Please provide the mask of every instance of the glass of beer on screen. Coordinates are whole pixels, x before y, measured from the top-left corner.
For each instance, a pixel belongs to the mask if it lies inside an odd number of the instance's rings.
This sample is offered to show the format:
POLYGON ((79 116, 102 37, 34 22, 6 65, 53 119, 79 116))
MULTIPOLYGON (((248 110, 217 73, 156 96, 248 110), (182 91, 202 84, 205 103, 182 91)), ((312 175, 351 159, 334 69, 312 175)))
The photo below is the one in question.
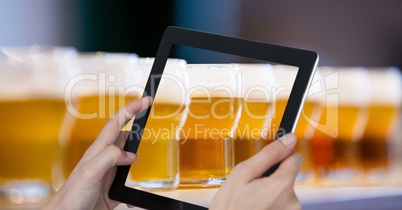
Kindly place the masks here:
POLYGON ((275 82, 271 67, 269 64, 239 64, 239 68, 241 77, 241 89, 242 107, 241 116, 236 128, 234 135, 234 163, 235 165, 249 158, 261 150, 264 144, 262 137, 263 132, 267 129, 271 121, 273 111, 272 100, 272 96, 271 92, 273 87, 275 87, 275 82))
MULTIPOLYGON (((141 140, 137 153, 139 159, 131 166, 130 171, 129 180, 127 184, 131 186, 146 189, 169 189, 176 188, 179 183, 179 166, 178 135, 186 116, 184 112, 186 105, 186 91, 188 87, 188 82, 186 64, 185 60, 175 59, 168 59, 149 116, 141 140)), ((126 125, 126 130, 131 131, 134 136, 138 131, 136 127, 132 128, 132 122, 126 125)), ((150 79, 154 82, 155 77, 150 79)))
POLYGON ((80 54, 77 66, 77 74, 70 80, 66 86, 64 95, 67 105, 67 112, 65 117, 60 135, 60 142, 62 149, 62 160, 64 177, 67 178, 82 156, 98 135, 110 116, 126 105, 130 101, 140 98, 145 85, 145 79, 149 75, 149 71, 144 73, 144 76, 138 75, 134 78, 134 69, 138 67, 138 60, 136 54, 104 53, 89 53, 87 54, 80 54), (129 84, 128 81, 135 81, 136 78, 140 83, 135 83, 129 84))
POLYGON ((199 187, 218 186, 222 184, 233 167, 233 137, 235 125, 237 124, 241 111, 241 103, 240 94, 237 88, 239 82, 238 77, 238 65, 232 64, 188 64, 189 88, 187 92, 188 105, 185 111, 187 116, 182 129, 179 134, 180 139, 179 143, 180 157, 180 186, 185 187, 199 187))
POLYGON ((357 184, 361 181, 361 173, 359 149, 358 145, 362 138, 367 121, 368 115, 367 109, 369 102, 370 83, 366 69, 359 67, 342 68, 328 67, 321 67, 319 71, 324 80, 322 89, 326 91, 325 106, 313 137, 309 142, 312 163, 316 169, 316 174, 319 178, 318 183, 326 185, 341 185, 347 182, 357 184))
POLYGON ((22 204, 43 202, 52 192, 54 172, 59 149, 58 136, 61 125, 66 109, 63 98, 63 79, 67 79, 64 74, 68 69, 69 64, 75 59, 75 49, 50 47, 45 50, 38 45, 27 48, 1 48, 3 55, 8 56, 0 61, 0 114, 0 204, 12 208, 12 204, 22 204))
POLYGON ((399 69, 392 67, 387 68, 372 68, 368 69, 368 74, 371 81, 369 115, 368 120, 360 145, 361 164, 367 175, 366 184, 380 184, 385 182, 384 178, 388 174, 395 151, 392 151, 396 144, 396 137, 398 125, 400 124, 401 118, 400 112, 402 101, 402 76, 399 69))

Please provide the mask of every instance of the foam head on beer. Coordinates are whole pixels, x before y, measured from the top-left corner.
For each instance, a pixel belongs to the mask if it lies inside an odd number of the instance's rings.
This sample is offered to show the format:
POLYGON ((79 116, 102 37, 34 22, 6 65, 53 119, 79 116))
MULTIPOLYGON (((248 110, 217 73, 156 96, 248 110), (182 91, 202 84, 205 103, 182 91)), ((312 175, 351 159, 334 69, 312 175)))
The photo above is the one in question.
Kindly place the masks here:
POLYGON ((400 109, 402 101, 402 77, 399 69, 391 67, 390 68, 372 69, 368 69, 368 74, 371 82, 370 95, 370 106, 369 110, 371 115, 376 115, 376 120, 384 119, 385 121, 381 123, 378 123, 382 129, 376 126, 377 128, 376 130, 372 124, 366 128, 366 132, 372 132, 373 137, 375 137, 376 133, 380 136, 377 136, 378 139, 383 138, 387 139, 395 135, 395 131, 397 124, 400 109), (383 109, 379 111, 377 115, 374 109, 383 109), (387 117, 391 117, 390 119, 386 120, 387 117), (380 134, 381 130, 385 133, 380 134), (380 112, 383 115, 378 115, 380 112))

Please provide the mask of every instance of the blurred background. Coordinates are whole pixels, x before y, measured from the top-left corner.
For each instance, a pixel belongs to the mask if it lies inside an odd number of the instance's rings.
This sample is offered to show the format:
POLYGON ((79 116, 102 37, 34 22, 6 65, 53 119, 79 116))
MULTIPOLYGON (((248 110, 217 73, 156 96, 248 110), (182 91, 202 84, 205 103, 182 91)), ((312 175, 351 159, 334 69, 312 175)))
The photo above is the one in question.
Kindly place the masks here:
POLYGON ((158 45, 164 29, 169 25, 173 25, 271 43, 309 49, 319 52, 320 56, 320 65, 343 66, 396 66, 401 70, 402 64, 400 57, 402 53, 402 14, 400 10, 402 2, 397 0, 390 0, 386 3, 370 0, 325 2, 317 0, 309 0, 301 2, 296 0, 275 1, 241 0, 225 0, 217 1, 209 0, 197 1, 175 0, 166 0, 158 3, 133 0, 109 1, 65 1, 38 0, 32 1, 16 0, 12 1, 0 0, 0 46, 7 46, 30 45, 35 43, 42 44, 72 46, 82 51, 134 52, 143 57, 150 56, 155 56, 158 45))

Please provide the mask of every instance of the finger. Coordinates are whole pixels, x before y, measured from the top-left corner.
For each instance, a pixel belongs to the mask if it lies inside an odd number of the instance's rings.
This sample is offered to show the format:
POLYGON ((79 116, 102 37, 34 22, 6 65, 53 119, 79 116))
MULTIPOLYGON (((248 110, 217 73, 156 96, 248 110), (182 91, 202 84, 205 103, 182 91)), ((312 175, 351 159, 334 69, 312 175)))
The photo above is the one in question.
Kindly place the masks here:
POLYGON ((100 153, 90 160, 86 162, 84 168, 87 175, 89 174, 91 178, 95 181, 100 181, 107 172, 112 168, 119 165, 129 165, 135 162, 137 157, 134 153, 128 152, 123 150, 119 148, 115 145, 110 145, 100 153))
POLYGON ((287 134, 264 147, 261 151, 247 160, 239 164, 233 169, 232 174, 238 181, 242 180, 246 182, 259 178, 271 167, 275 164, 281 161, 291 154, 296 143, 296 138, 294 134, 290 133, 287 134))
POLYGON ((114 144, 118 139, 120 135, 120 132, 124 125, 132 118, 141 111, 150 105, 152 101, 152 97, 146 97, 142 99, 129 102, 125 107, 118 111, 115 115, 111 117, 103 128, 98 136, 94 142, 89 148, 84 155, 83 159, 89 159, 93 157, 93 156, 97 154, 109 145, 114 144))
POLYGON ((115 144, 117 146, 121 149, 123 149, 128 137, 130 133, 130 131, 122 131, 118 139, 115 144))
POLYGON ((300 154, 296 152, 293 152, 290 156, 286 157, 281 163, 279 167, 273 174, 268 177, 264 177, 264 182, 270 182, 270 184, 277 184, 277 185, 276 189, 285 191, 288 190, 292 190, 293 188, 296 177, 300 169, 302 162, 302 158, 300 154), (276 180, 273 183, 272 180, 276 180))
POLYGON ((279 167, 271 176, 273 179, 281 177, 292 180, 294 181, 300 169, 302 162, 302 158, 300 154, 296 152, 293 152, 293 153, 282 161, 279 167))
POLYGON ((136 100, 129 103, 110 118, 96 139, 95 143, 100 142, 101 144, 108 145, 113 144, 117 140, 120 135, 120 132, 125 125, 137 114, 151 105, 152 99, 151 97, 145 97, 140 100, 136 100))

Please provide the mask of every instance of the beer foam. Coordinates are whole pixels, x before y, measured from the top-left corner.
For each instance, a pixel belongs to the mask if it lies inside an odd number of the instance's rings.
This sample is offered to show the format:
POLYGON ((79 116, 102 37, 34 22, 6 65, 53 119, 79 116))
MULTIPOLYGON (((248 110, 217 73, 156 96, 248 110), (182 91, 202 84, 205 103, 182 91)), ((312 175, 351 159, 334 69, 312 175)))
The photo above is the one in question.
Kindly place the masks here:
POLYGON ((279 65, 273 65, 272 67, 272 71, 274 75, 275 81, 275 90, 273 93, 276 97, 277 100, 288 100, 293 87, 294 82, 297 74, 298 68, 293 66, 279 65))
POLYGON ((322 90, 324 90, 326 96, 329 94, 338 94, 337 99, 332 98, 332 100, 326 98, 325 101, 326 105, 356 106, 363 107, 368 105, 370 99, 369 97, 370 83, 367 72, 368 71, 361 67, 320 67, 318 71, 319 71, 322 76, 323 81, 322 86, 322 90))
POLYGON ((322 88, 322 78, 320 72, 317 70, 314 75, 311 83, 308 89, 307 98, 306 96, 306 101, 309 101, 319 103, 323 103, 325 99, 324 91, 322 88))
POLYGON ((81 53, 83 52, 79 53, 79 58, 81 62, 95 63, 99 64, 116 63, 134 63, 134 64, 138 63, 138 57, 136 54, 132 53, 109 53, 105 52, 85 53, 81 53))
POLYGON ((371 104, 393 105, 397 105, 397 106, 402 104, 402 75, 399 69, 392 67, 384 67, 382 68, 372 68, 368 69, 368 75, 370 79, 371 85, 370 94, 371 104))
POLYGON ((187 65, 189 80, 189 89, 188 94, 191 94, 191 97, 241 97, 241 92, 240 88, 241 82, 239 76, 239 64, 189 64, 187 65))
POLYGON ((275 87, 275 80, 274 75, 272 71, 272 66, 269 64, 239 64, 239 68, 240 72, 242 86, 241 87, 242 97, 246 100, 254 100, 271 101, 273 87, 275 87))
POLYGON ((119 94, 122 92, 137 92, 137 94, 142 94, 148 74, 144 74, 140 71, 136 70, 140 68, 138 56, 136 54, 124 53, 110 53, 98 52, 96 53, 80 53, 76 66, 78 72, 73 79, 77 83, 74 88, 79 90, 77 91, 77 95, 111 94, 119 94))
POLYGON ((0 50, 9 61, 20 63, 33 63, 37 62, 41 60, 45 60, 60 61, 72 58, 76 58, 77 54, 77 50, 73 47, 51 46, 41 45, 35 44, 31 46, 21 47, 0 47, 0 50))
POLYGON ((155 58, 151 58, 139 57, 137 61, 139 61, 134 65, 130 65, 128 69, 128 71, 126 71, 126 81, 127 83, 129 88, 132 87, 137 87, 143 89, 145 89, 146 83, 150 74, 151 69, 155 58))
POLYGON ((0 81, 1 85, 0 88, 0 100, 24 100, 38 98, 50 98, 59 99, 63 97, 63 87, 60 82, 60 76, 57 71, 53 72, 46 69, 46 71, 35 71, 35 66, 31 64, 25 63, 19 63, 4 61, 6 62, 0 62, 0 74, 2 75, 0 81))
MULTIPOLYGON (((188 86, 188 81, 186 67, 186 61, 181 59, 168 58, 161 81, 159 85, 155 100, 161 103, 171 103, 175 104, 180 103, 184 103, 184 100, 186 89, 188 86)), ((149 57, 140 57, 138 60, 138 64, 133 71, 134 76, 132 81, 131 79, 131 84, 134 84, 140 87, 144 88, 148 80, 155 58, 149 57)), ((151 77, 151 82, 153 81, 151 77)))
POLYGON ((184 60, 176 59, 168 59, 159 85, 157 94, 155 100, 158 100, 159 102, 175 104, 184 104, 186 97, 186 93, 188 86, 188 77, 186 67, 186 63, 184 60))
POLYGON ((97 52, 99 53, 92 53, 80 54, 79 59, 78 67, 80 68, 80 72, 86 74, 98 74, 103 73, 110 77, 114 76, 113 82, 123 86, 126 82, 126 77, 130 76, 130 73, 134 67, 138 65, 138 57, 134 54, 112 53, 103 53, 97 52))

